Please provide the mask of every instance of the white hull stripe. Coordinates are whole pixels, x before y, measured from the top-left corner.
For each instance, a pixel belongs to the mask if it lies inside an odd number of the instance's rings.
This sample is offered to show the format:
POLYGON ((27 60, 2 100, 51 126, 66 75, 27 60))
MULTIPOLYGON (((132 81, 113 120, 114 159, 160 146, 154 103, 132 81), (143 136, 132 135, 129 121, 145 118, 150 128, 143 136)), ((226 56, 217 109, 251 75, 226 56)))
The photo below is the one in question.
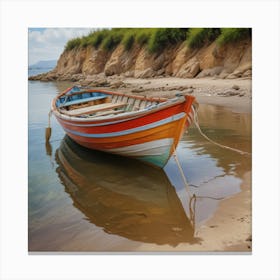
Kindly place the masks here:
POLYGON ((106 152, 120 154, 120 155, 136 157, 139 156, 147 156, 152 155, 154 156, 161 155, 167 151, 168 150, 169 151, 173 143, 173 139, 171 138, 164 138, 166 139, 162 139, 134 145, 118 148, 110 149, 106 149, 106 152))
POLYGON ((183 113, 179 113, 179 114, 167 118, 153 123, 138 127, 130 129, 117 132, 106 133, 90 134, 80 132, 64 128, 65 131, 74 135, 76 135, 91 138, 102 138, 120 136, 126 135, 146 130, 150 129, 166 124, 176 121, 183 118, 187 114, 183 113))

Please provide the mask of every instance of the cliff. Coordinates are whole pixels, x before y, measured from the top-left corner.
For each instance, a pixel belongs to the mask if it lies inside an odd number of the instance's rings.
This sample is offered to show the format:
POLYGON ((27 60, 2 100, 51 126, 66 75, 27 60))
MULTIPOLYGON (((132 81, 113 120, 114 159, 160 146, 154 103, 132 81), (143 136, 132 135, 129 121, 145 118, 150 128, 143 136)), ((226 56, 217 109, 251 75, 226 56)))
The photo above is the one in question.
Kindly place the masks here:
POLYGON ((117 75, 125 77, 146 78, 164 76, 170 76, 184 78, 199 78, 209 76, 213 76, 224 79, 245 78, 251 78, 252 70, 252 48, 250 38, 236 42, 219 46, 215 41, 200 48, 193 49, 188 47, 185 42, 167 46, 160 52, 152 54, 147 50, 145 46, 141 47, 137 44, 134 44, 131 49, 127 51, 122 44, 118 44, 113 50, 107 51, 100 48, 96 49, 91 46, 81 47, 70 50, 65 50, 61 55, 55 68, 50 72, 32 77, 29 79, 46 81, 59 80, 66 80, 83 82, 86 85, 98 77, 103 77, 117 75))

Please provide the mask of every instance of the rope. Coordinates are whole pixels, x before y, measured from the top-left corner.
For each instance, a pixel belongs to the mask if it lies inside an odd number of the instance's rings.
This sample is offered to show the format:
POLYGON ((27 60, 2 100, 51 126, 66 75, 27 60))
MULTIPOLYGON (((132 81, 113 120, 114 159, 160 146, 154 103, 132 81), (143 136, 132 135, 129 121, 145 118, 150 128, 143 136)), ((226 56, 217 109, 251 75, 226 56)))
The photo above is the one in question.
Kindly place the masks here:
POLYGON ((185 176, 182 168, 180 163, 178 159, 177 153, 175 148, 173 146, 174 153, 173 151, 173 156, 180 172, 182 178, 184 182, 184 184, 188 193, 191 198, 192 196, 192 194, 191 194, 189 186, 187 180, 185 176))
POLYGON ((193 121, 201 135, 207 140, 213 144, 225 149, 227 149, 241 154, 242 155, 251 155, 251 153, 243 151, 227 146, 220 144, 216 142, 211 139, 206 135, 203 133, 200 127, 198 119, 198 115, 196 109, 193 107, 194 116, 193 121))
POLYGON ((183 170, 179 161, 178 158, 176 150, 174 144, 173 145, 173 156, 177 165, 184 183, 185 187, 186 190, 190 198, 189 205, 190 218, 189 216, 190 222, 191 222, 194 229, 195 231, 195 213, 196 199, 196 195, 191 193, 190 190, 189 185, 185 176, 183 170), (192 202, 194 200, 193 204, 192 206, 192 202))
POLYGON ((52 110, 50 110, 48 114, 48 127, 51 127, 50 120, 50 119, 52 115, 52 110))

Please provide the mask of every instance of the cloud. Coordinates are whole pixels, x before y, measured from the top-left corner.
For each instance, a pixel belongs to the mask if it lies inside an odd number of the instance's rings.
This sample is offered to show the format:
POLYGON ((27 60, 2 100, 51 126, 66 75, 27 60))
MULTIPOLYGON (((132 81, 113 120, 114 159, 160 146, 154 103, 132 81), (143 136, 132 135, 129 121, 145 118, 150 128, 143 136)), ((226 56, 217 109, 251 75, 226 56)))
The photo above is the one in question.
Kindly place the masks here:
POLYGON ((30 65, 35 63, 41 60, 51 60, 58 59, 60 55, 63 51, 66 43, 69 39, 86 35, 95 28, 30 28, 28 32, 28 46, 29 58, 28 64, 30 65))

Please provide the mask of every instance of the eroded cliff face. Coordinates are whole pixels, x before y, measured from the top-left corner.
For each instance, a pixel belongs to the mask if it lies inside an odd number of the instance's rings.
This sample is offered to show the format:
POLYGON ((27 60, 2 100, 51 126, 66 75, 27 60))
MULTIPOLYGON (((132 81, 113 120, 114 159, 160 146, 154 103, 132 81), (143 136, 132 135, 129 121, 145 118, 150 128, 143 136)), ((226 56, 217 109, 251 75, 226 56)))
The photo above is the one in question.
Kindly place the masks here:
POLYGON ((68 80, 77 81, 95 75, 103 73, 105 76, 122 75, 125 77, 146 78, 161 76, 171 76, 185 78, 197 78, 209 76, 214 76, 222 78, 237 78, 242 77, 251 78, 252 68, 252 50, 251 41, 247 40, 238 43, 225 45, 221 47, 217 46, 215 42, 199 49, 190 49, 183 43, 165 48, 162 52, 155 54, 151 54, 143 47, 135 45, 127 52, 121 43, 112 51, 106 51, 89 47, 81 49, 74 49, 70 51, 64 51, 59 58, 56 68, 50 72, 42 75, 37 79, 46 80, 68 80))

